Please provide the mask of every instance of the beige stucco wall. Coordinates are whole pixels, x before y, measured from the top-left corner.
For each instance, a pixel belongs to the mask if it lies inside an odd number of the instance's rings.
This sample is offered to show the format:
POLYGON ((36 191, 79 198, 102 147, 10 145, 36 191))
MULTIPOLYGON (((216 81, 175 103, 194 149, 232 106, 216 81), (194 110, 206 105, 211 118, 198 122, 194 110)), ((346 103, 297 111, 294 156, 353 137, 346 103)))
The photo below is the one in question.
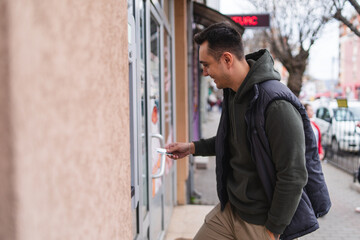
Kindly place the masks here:
POLYGON ((128 72, 127 51, 127 9, 125 0, 81 0, 77 1, 33 0, 0 0, 0 21, 0 85, 0 137, 1 187, 0 204, 0 239, 37 239, 131 239, 130 172, 128 72))
POLYGON ((9 101, 10 96, 9 91, 10 86, 9 77, 9 57, 8 38, 9 34, 8 27, 8 5, 6 1, 0 0, 0 77, 0 239, 15 239, 15 203, 14 172, 14 168, 12 160, 12 150, 11 145, 12 141, 11 122, 10 102, 9 101))

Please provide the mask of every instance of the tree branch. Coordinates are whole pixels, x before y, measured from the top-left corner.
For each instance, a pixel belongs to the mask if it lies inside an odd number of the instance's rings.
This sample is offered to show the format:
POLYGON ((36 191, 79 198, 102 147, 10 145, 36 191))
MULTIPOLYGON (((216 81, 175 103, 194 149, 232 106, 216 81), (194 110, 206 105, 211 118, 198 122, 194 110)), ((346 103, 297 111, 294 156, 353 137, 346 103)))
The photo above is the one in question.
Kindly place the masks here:
POLYGON ((360 7, 359 3, 355 0, 348 0, 349 2, 354 8, 358 13, 359 15, 360 13, 360 7))
POLYGON ((265 5, 263 0, 253 0, 258 4, 258 8, 272 13, 272 28, 264 32, 268 35, 268 42, 270 45, 271 51, 276 59, 279 60, 289 73, 288 80, 288 86, 297 96, 300 92, 302 84, 302 78, 307 65, 310 48, 318 37, 319 33, 329 19, 333 17, 334 9, 333 4, 325 4, 321 1, 305 0, 288 1, 286 0, 278 0, 264 1, 269 3, 265 5), (333 11, 328 11, 333 7, 333 11))
POLYGON ((340 21, 346 25, 351 31, 359 37, 360 37, 360 31, 348 20, 342 15, 341 10, 337 10, 337 11, 334 16, 334 18, 340 21))

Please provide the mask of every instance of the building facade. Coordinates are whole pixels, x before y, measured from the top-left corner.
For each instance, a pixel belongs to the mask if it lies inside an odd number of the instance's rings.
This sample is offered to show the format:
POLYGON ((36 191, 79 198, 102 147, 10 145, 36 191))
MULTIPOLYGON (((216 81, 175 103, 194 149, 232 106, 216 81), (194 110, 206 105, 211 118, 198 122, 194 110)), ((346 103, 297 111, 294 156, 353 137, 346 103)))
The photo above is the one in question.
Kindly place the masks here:
POLYGON ((127 12, 125 0, 83 1, 40 1, 2 0, 0 4, 0 105, 0 239, 8 240, 37 239, 132 239, 131 224, 127 219, 131 219, 130 182, 130 142, 128 61, 127 34, 127 12))
MULTIPOLYGON (((128 1, 129 66, 130 99, 131 109, 130 120, 131 140, 131 182, 132 194, 131 198, 132 204, 132 236, 137 239, 162 239, 170 219, 173 207, 177 202, 177 175, 185 181, 187 177, 175 171, 182 168, 183 160, 176 169, 176 163, 158 150, 167 144, 175 141, 176 133, 176 122, 185 123, 181 132, 177 137, 186 142, 188 138, 187 131, 187 104, 175 107, 175 89, 184 89, 183 93, 179 96, 184 104, 187 98, 186 75, 178 78, 183 79, 179 87, 175 84, 175 21, 179 21, 179 29, 182 22, 186 24, 186 1, 135 1, 128 1), (175 119, 177 108, 185 113, 179 119, 175 119), (180 13, 174 13, 175 3, 177 8, 180 13), (176 18, 177 14, 183 15, 182 19, 176 18)), ((184 58, 176 67, 180 69, 182 64, 186 64, 186 25, 183 24, 182 34, 178 34, 182 45, 178 54, 182 54, 184 58)), ((184 192, 181 197, 186 197, 184 192)), ((183 200, 183 204, 187 203, 183 200)))
POLYGON ((228 18, 200 3, 187 0, 131 0, 73 1, 1 0, 0 6, 0 140, 0 239, 15 240, 90 239, 119 240, 141 239, 163 240, 175 204, 188 204, 191 193, 190 175, 191 171, 188 158, 176 162, 167 157, 160 149, 172 141, 187 142, 200 137, 199 128, 198 102, 201 84, 199 66, 197 62, 197 46, 193 46, 192 38, 194 32, 216 21, 228 21, 228 18))
MULTIPOLYGON (((340 87, 342 88, 343 96, 350 99, 359 99, 360 95, 360 38, 353 33, 348 27, 343 24, 340 24, 340 58, 339 77, 340 87)), ((352 23, 359 29, 360 25, 360 16, 356 16, 351 19, 352 23)))

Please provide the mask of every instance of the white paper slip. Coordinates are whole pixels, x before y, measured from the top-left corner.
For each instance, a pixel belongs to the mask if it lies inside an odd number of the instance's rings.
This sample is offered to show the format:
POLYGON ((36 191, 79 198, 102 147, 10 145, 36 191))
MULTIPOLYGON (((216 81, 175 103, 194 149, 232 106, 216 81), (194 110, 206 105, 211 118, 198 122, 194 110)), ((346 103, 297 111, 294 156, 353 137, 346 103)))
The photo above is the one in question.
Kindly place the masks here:
POLYGON ((172 153, 168 153, 165 148, 157 148, 156 150, 158 153, 165 154, 169 156, 174 155, 172 153))

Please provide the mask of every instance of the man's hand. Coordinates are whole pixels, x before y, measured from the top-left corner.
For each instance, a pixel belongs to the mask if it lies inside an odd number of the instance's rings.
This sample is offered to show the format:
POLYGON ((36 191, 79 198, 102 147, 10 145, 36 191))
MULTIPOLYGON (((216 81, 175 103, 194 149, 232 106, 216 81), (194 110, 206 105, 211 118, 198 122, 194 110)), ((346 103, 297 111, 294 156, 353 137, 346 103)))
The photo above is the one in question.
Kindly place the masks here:
POLYGON ((271 232, 270 230, 266 229, 267 232, 272 240, 279 240, 280 234, 276 234, 271 232))
POLYGON ((183 158, 195 152, 195 147, 193 143, 171 143, 164 147, 166 148, 167 152, 173 154, 172 156, 168 156, 173 159, 178 159, 183 158))

